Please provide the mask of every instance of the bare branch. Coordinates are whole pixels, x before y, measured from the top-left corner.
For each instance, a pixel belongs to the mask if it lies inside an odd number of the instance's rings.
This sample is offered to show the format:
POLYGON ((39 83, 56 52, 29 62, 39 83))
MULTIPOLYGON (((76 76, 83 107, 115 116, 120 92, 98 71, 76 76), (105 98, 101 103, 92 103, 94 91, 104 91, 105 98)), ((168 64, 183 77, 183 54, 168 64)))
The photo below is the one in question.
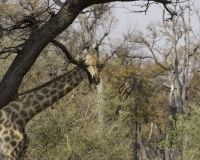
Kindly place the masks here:
POLYGON ((128 55, 125 57, 132 58, 145 59, 150 58, 150 59, 154 57, 151 56, 141 56, 137 55, 133 56, 128 56, 128 55))
POLYGON ((0 25, 0 38, 4 37, 3 36, 3 28, 1 24, 0 25))
POLYGON ((106 38, 104 37, 107 37, 109 33, 106 32, 96 45, 96 47, 95 48, 101 45, 102 41, 106 38))
POLYGON ((0 53, 0 54, 9 53, 18 53, 20 50, 15 47, 11 47, 7 48, 4 48, 0 53))
POLYGON ((55 40, 51 40, 51 44, 52 43, 56 46, 58 47, 63 51, 70 62, 76 65, 79 65, 79 62, 71 56, 66 47, 58 41, 54 39, 55 40))
POLYGON ((169 71, 169 68, 166 67, 161 64, 157 59, 153 51, 150 47, 148 47, 149 51, 150 51, 154 58, 155 63, 163 69, 169 71))
MULTIPOLYGON (((139 5, 142 7, 140 8, 145 7, 145 9, 143 10, 136 11, 132 11, 127 8, 125 8, 132 12, 136 13, 140 13, 145 12, 145 16, 149 8, 150 4, 152 4, 154 3, 150 3, 148 0, 147 3, 148 4, 143 5, 139 5)), ((131 5, 134 6, 139 6, 137 5, 131 5)))
POLYGON ((51 40, 51 44, 52 43, 58 47, 63 51, 70 62, 76 65, 81 68, 87 73, 89 82, 91 85, 92 79, 90 72, 87 70, 87 68, 85 64, 84 61, 80 60, 79 61, 73 58, 70 54, 65 46, 59 42, 54 39, 55 40, 51 40))
POLYGON ((194 55, 200 47, 200 44, 196 44, 194 48, 193 47, 192 51, 188 56, 190 57, 194 55))
POLYGON ((169 0, 156 0, 154 1, 159 3, 166 4, 171 4, 173 2, 169 0))
POLYGON ((177 16, 177 12, 173 12, 171 11, 167 8, 166 4, 163 3, 164 8, 170 13, 171 17, 166 19, 166 21, 170 21, 168 20, 172 21, 173 17, 176 16, 177 16))
POLYGON ((61 7, 62 7, 64 3, 59 0, 53 0, 55 4, 61 7))
POLYGON ((45 12, 47 12, 49 8, 48 8, 43 11, 35 15, 24 16, 24 17, 25 18, 20 21, 16 22, 13 26, 5 28, 2 30, 9 31, 15 30, 19 29, 23 29, 30 28, 33 30, 36 30, 38 27, 39 23, 43 22, 42 21, 37 19, 37 17, 44 13, 45 12))

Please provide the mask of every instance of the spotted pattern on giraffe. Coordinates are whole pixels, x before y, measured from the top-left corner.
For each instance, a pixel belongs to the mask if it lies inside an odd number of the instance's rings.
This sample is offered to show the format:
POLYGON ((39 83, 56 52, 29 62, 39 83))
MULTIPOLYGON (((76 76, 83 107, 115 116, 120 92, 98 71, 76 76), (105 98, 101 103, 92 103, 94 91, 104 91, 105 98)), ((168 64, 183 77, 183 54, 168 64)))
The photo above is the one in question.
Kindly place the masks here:
MULTIPOLYGON (((17 98, 10 102, 10 103, 0 110, 0 160, 21 160, 24 156, 29 143, 28 137, 26 133, 25 127, 28 122, 36 115, 51 105, 56 102, 76 87, 82 81, 84 77, 88 77, 85 71, 80 68, 76 67, 76 68, 40 86, 20 94, 17 98)), ((88 53, 86 56, 87 64, 90 69, 87 69, 93 77, 97 77, 97 82, 95 78, 92 82, 96 85, 99 84, 99 77, 97 67, 97 63, 98 59, 92 54, 88 53)))

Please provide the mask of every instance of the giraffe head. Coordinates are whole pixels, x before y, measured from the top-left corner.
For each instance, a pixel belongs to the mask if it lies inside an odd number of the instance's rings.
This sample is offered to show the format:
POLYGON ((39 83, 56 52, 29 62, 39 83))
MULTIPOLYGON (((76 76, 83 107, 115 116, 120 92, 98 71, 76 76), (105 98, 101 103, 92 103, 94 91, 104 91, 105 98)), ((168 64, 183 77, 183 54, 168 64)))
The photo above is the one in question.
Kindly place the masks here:
POLYGON ((87 66, 87 70, 90 72, 91 78, 93 84, 98 85, 100 82, 100 80, 97 65, 98 67, 98 56, 97 49, 95 49, 95 53, 91 54, 93 53, 90 53, 88 47, 86 50, 86 56, 85 65, 87 66))

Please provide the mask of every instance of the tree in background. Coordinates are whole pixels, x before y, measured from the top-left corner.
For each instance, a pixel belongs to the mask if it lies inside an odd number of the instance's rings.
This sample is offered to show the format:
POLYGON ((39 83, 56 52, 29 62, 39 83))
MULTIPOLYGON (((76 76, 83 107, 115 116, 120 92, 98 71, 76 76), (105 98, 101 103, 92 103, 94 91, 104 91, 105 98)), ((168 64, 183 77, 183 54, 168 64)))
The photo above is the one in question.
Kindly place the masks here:
POLYGON ((178 137, 182 134, 177 127, 176 122, 180 117, 185 115, 186 105, 186 101, 187 93, 189 90, 190 79, 194 76, 193 72, 189 72, 194 69, 196 65, 192 65, 196 60, 197 49, 199 48, 199 43, 197 38, 199 34, 192 32, 191 23, 191 17, 192 11, 191 7, 194 6, 195 2, 189 2, 185 5, 179 4, 173 4, 173 10, 177 12, 177 16, 173 16, 171 21, 165 21, 165 11, 163 11, 163 22, 156 25, 152 23, 147 28, 148 32, 145 36, 142 32, 134 36, 131 41, 135 43, 146 49, 152 56, 156 64, 166 72, 167 74, 157 78, 161 83, 158 85, 162 85, 169 89, 170 89, 168 114, 167 119, 167 123, 165 139, 166 146, 165 147, 165 159, 176 159, 180 156, 183 156, 184 148, 182 143, 184 140, 184 135, 182 139, 178 137), (163 47, 162 43, 166 44, 163 47))

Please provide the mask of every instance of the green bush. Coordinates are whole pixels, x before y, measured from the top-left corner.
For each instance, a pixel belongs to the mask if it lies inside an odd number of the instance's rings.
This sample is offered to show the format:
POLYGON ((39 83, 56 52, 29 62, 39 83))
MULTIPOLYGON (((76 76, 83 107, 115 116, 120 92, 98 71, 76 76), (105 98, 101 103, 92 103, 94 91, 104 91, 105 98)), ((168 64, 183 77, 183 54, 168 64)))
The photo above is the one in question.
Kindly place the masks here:
POLYGON ((184 138, 183 136, 184 142, 184 150, 183 155, 184 159, 190 160, 199 159, 200 155, 200 110, 199 103, 195 102, 197 103, 192 102, 194 103, 189 103, 187 106, 187 114, 188 116, 185 122, 184 127, 184 138))

